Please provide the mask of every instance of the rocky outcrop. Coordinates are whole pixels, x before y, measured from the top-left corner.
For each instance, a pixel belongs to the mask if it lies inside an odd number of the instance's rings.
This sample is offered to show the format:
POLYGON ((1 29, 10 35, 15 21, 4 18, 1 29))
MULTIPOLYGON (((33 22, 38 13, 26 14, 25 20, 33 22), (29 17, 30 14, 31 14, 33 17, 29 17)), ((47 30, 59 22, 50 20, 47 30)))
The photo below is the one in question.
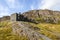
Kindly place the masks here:
POLYGON ((48 10, 31 10, 31 11, 23 13, 24 16, 26 17, 30 20, 32 20, 37 23, 43 22, 52 23, 60 23, 60 11, 56 11, 48 10))
MULTIPOLYGON (((20 35, 20 36, 24 36, 28 38, 28 40, 52 40, 46 36, 45 35, 41 34, 39 32, 35 31, 39 29, 35 29, 34 31, 33 27, 31 25, 29 26, 29 23, 28 24, 23 22, 13 22, 12 26, 13 32, 14 34, 20 35), (31 28, 30 27, 31 27, 31 28)), ((36 27, 35 28, 36 28, 36 27)))

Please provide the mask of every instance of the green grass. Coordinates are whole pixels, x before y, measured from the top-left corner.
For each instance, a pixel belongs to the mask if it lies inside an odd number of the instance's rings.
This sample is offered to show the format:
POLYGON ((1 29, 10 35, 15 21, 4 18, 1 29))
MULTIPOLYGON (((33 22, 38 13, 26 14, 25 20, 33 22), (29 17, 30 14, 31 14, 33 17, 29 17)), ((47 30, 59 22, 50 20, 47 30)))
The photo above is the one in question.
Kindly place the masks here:
MULTIPOLYGON (((53 40, 60 40, 60 37, 59 37, 52 33, 55 32, 60 34, 60 24, 54 24, 46 23, 42 23, 36 24, 28 22, 23 22, 26 23, 28 26, 28 24, 32 26, 34 29, 34 27, 38 27, 40 30, 36 32, 38 32, 52 39, 53 40)), ((2 21, 4 22, 0 22, 0 40, 28 40, 27 36, 20 36, 12 33, 12 27, 11 29, 12 24, 11 26, 12 22, 6 21, 2 21)), ((41 40, 41 39, 40 38, 40 40, 41 40)))
POLYGON ((59 24, 55 24, 45 23, 44 23, 37 24, 37 27, 40 28, 40 31, 37 31, 44 35, 52 39, 53 40, 60 40, 60 37, 56 36, 53 32, 59 33, 60 35, 60 25, 59 24))
POLYGON ((0 40, 28 40, 27 37, 23 36, 19 36, 12 33, 11 22, 7 22, 3 21, 5 22, 0 22, 0 40))
POLYGON ((37 24, 25 22, 26 23, 30 25, 32 25, 32 27, 37 27, 41 30, 37 31, 38 32, 52 39, 53 40, 60 40, 60 37, 58 36, 57 35, 60 34, 60 24, 56 24, 46 23, 41 23, 37 24), (56 35, 53 33, 59 33, 56 35))

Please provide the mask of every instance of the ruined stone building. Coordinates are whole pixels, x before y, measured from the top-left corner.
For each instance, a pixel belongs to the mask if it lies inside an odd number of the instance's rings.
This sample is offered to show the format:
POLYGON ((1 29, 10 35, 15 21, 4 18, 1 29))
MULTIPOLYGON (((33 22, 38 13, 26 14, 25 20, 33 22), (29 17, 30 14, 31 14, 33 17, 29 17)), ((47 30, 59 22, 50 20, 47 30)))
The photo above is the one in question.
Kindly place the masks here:
POLYGON ((22 14, 18 13, 13 13, 15 14, 11 14, 10 19, 12 21, 29 21, 26 16, 25 18, 22 14))
POLYGON ((18 14, 16 12, 14 15, 13 13, 10 17, 10 20, 13 21, 17 21, 18 19, 18 14))

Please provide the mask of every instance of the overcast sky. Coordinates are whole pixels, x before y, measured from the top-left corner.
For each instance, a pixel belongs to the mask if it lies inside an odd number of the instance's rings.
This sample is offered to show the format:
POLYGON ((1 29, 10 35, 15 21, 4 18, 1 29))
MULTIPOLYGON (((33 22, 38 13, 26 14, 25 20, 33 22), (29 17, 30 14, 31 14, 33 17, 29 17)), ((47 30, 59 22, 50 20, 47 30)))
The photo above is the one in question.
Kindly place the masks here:
POLYGON ((60 11, 60 0, 0 0, 0 17, 3 16, 9 15, 16 12, 24 12, 29 10, 40 9, 45 9, 58 10, 60 11))

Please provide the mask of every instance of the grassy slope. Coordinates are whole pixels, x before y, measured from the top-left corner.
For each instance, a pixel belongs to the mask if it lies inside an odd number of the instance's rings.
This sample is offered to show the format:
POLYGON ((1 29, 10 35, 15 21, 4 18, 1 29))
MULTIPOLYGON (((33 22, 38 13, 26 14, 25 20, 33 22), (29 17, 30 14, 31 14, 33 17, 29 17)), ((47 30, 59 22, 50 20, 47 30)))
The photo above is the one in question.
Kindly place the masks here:
MULTIPOLYGON (((44 35, 52 39, 53 40, 60 40, 60 37, 57 35, 60 34, 60 25, 59 24, 55 24, 45 23, 41 23, 37 24, 29 23, 31 25, 34 27, 37 27, 41 30, 37 31, 44 35)), ((27 38, 23 36, 19 36, 15 35, 12 33, 11 22, 5 21, 4 22, 0 22, 0 40, 29 40, 27 38)), ((29 22, 25 22, 27 23, 29 22)))
POLYGON ((11 22, 5 21, 7 22, 3 21, 5 22, 0 22, 0 40, 27 40, 27 38, 23 36, 18 36, 12 33, 11 22))
POLYGON ((44 35, 45 35, 54 40, 60 40, 60 25, 59 24, 55 24, 45 23, 39 23, 41 24, 37 24, 37 27, 41 29, 39 32, 43 34, 44 35))
POLYGON ((46 23, 38 23, 40 24, 28 23, 34 27, 38 27, 40 30, 37 31, 44 35, 52 39, 53 40, 60 40, 60 24, 56 24, 46 23))

